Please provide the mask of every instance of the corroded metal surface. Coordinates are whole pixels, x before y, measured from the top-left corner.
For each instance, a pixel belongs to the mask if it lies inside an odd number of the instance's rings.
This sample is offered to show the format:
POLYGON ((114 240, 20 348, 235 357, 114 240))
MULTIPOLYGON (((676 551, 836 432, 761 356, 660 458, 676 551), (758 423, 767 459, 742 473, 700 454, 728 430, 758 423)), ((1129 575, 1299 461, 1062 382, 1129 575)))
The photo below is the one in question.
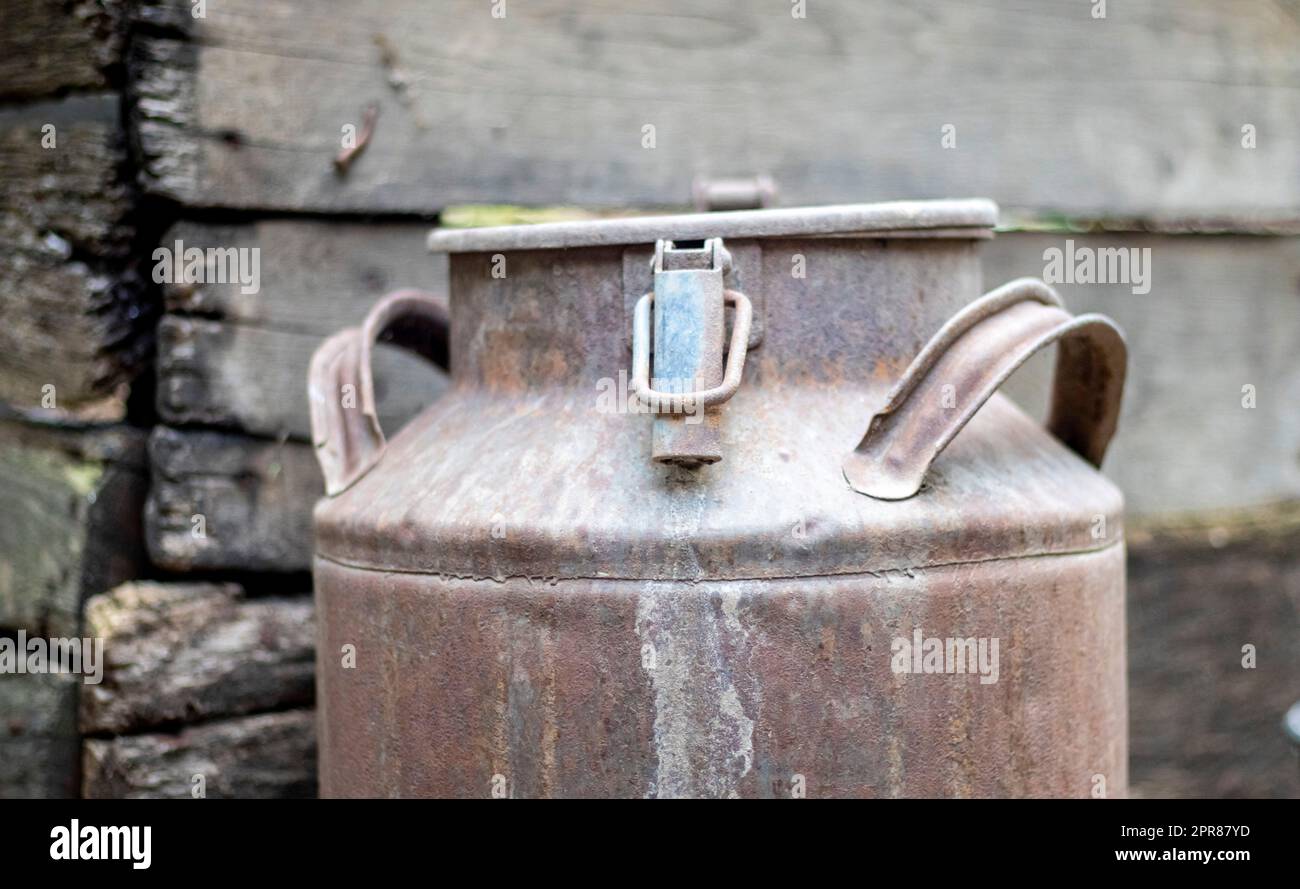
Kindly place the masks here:
MULTIPOLYGON (((995 393, 930 465, 921 495, 893 503, 864 497, 846 483, 841 463, 927 341, 981 292, 974 227, 955 237, 828 237, 823 229, 794 237, 783 220, 746 219, 755 236, 728 238, 737 286, 751 298, 754 316, 743 382, 716 420, 723 461, 691 470, 649 461, 654 415, 638 411, 629 394, 634 306, 653 287, 649 262, 655 238, 693 237, 691 225, 628 241, 626 226, 545 235, 479 233, 466 240, 483 251, 451 256, 451 390, 392 438, 378 466, 316 508, 322 787, 325 794, 448 795, 1075 795, 1124 793, 1125 777, 1122 496, 1091 465, 995 393), (1001 640, 1001 677, 899 674, 890 647, 916 630, 930 636, 1001 640), (559 236, 602 245, 578 249, 510 249, 559 236), (506 278, 493 277, 495 250, 505 250, 506 278), (340 651, 354 645, 355 667, 340 667, 340 651)), ((899 210, 854 209, 821 218, 955 224, 951 207, 899 210)))
POLYGON ((434 342, 446 337, 448 321, 445 303, 434 295, 417 290, 398 290, 376 304, 361 327, 347 329, 332 336, 316 350, 309 369, 308 388, 313 442, 329 496, 335 496, 345 490, 378 463, 387 445, 379 422, 373 382, 371 354, 374 343, 386 333, 394 343, 406 346, 434 361, 439 354, 434 342), (412 332, 412 322, 423 322, 428 326, 418 333, 412 332))
POLYGON ((621 248, 509 254, 507 279, 493 279, 491 254, 451 257, 452 387, 417 420, 391 435, 383 464, 344 493, 321 503, 316 516, 317 551, 350 565, 466 576, 601 577, 701 580, 870 571, 1098 548, 1120 540, 1122 499, 1115 487, 998 395, 991 399, 934 464, 925 497, 885 505, 855 493, 844 480, 840 466, 895 381, 937 329, 981 291, 976 254, 970 242, 763 241, 759 273, 743 282, 748 293, 763 292, 766 316, 765 341, 746 358, 745 380, 722 413, 719 430, 727 460, 691 473, 650 463, 653 415, 629 413, 617 382, 630 375, 632 310, 648 285, 650 247, 625 286, 621 248), (804 256, 807 278, 791 277, 792 256, 804 256), (1104 537, 1093 536, 1097 515, 1106 517, 1104 537))
POLYGON ((432 232, 427 243, 432 251, 455 253, 650 244, 663 237, 686 240, 720 237, 725 239, 830 236, 921 237, 932 231, 948 237, 989 237, 997 218, 997 206, 986 199, 911 201, 820 207, 730 211, 701 214, 622 218, 472 229, 439 229, 432 232))
POLYGON ((1090 796, 1103 775, 1107 796, 1123 796, 1127 786, 1123 550, 1119 545, 1095 553, 982 563, 885 574, 685 585, 644 581, 573 580, 551 584, 367 572, 318 561, 321 792, 328 796, 517 796, 790 797, 801 777, 806 796, 1090 796), (891 638, 911 635, 914 626, 934 635, 1000 636, 1003 645, 998 683, 981 684, 977 675, 897 675, 890 670, 891 638), (357 668, 339 670, 337 653, 347 644, 357 645, 357 668))
POLYGON ((1099 315, 1070 316, 1056 292, 1039 280, 1023 279, 1002 286, 959 312, 929 342, 893 388, 880 410, 872 417, 861 443, 845 460, 844 475, 854 490, 882 499, 897 500, 915 496, 935 458, 1016 369, 1043 347, 1059 344, 1047 430, 1091 463, 1099 467, 1118 423, 1127 358, 1123 335, 1111 320, 1099 315))

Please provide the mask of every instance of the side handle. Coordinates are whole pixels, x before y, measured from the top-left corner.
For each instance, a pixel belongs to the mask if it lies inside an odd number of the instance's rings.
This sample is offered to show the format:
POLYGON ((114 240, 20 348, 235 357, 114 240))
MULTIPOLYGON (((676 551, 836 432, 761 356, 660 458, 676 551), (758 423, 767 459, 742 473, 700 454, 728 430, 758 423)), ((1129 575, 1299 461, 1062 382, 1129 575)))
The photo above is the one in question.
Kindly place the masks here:
POLYGON ((933 461, 1009 376, 1038 350, 1055 343, 1058 349, 1047 430, 1095 466, 1099 467, 1117 424, 1126 369, 1127 348, 1121 330, 1109 319, 1097 314, 1071 315, 1054 289, 1035 279, 1019 279, 996 289, 957 313, 935 334, 891 390, 883 407, 872 417, 862 441, 843 463, 844 476, 854 490, 881 500, 902 500, 917 494, 933 461))
POLYGON ((375 304, 361 326, 346 329, 325 340, 313 355, 307 379, 313 443, 324 476, 327 495, 334 496, 346 490, 378 463, 387 445, 376 411, 371 360, 373 345, 381 337, 445 367, 449 317, 445 302, 430 294, 410 289, 390 293, 375 304))

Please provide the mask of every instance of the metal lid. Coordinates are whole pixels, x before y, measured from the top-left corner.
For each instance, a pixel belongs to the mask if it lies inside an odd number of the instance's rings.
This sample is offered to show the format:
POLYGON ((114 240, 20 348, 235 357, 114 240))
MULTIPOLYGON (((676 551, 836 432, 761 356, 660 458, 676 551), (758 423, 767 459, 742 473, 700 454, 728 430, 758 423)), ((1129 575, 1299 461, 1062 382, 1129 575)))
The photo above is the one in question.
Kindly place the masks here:
POLYGON ((645 244, 667 237, 682 240, 698 240, 712 237, 735 238, 896 235, 915 232, 919 236, 988 237, 997 220, 998 206, 988 199, 965 199, 897 202, 703 213, 459 229, 435 229, 428 237, 428 247, 433 252, 463 253, 645 244))

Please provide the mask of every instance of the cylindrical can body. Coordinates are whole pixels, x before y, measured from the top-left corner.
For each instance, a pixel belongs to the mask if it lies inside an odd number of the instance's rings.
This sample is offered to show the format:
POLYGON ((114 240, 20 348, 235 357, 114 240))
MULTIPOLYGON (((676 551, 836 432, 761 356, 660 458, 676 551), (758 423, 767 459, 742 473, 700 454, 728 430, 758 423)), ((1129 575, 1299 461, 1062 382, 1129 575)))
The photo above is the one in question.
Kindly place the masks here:
MULTIPOLYGON (((450 259, 451 389, 389 441, 343 410, 344 435, 317 428, 317 445, 350 471, 315 510, 321 791, 324 795, 486 797, 1123 796, 1126 784, 1123 496, 1080 455, 974 376, 951 388, 927 378, 917 392, 981 392, 955 429, 946 427, 947 403, 904 417, 898 439, 924 458, 924 487, 894 502, 866 495, 846 477, 846 456, 934 341, 984 361, 979 337, 1034 350, 1074 324, 1053 327, 1064 310, 1013 305, 1020 292, 994 296, 994 306, 961 316, 982 291, 976 246, 993 217, 976 205, 938 203, 811 212, 763 211, 559 231, 467 238, 450 259), (728 292, 743 292, 752 312, 742 384, 709 413, 721 462, 687 468, 655 460, 654 415, 642 413, 628 391, 634 306, 656 287, 650 262, 656 239, 707 239, 726 237, 728 292), (859 232, 884 217, 904 231, 859 232), (974 325, 968 337, 946 322, 956 314, 974 325), (931 425, 940 439, 925 452, 931 425)), ((1087 343, 1071 345, 1071 366, 1088 369, 1056 407, 1085 404, 1093 378, 1116 383, 1108 365, 1088 361, 1087 343)), ((1082 415, 1059 427, 1104 450, 1106 419, 1082 415)), ((332 342, 320 364, 348 374, 357 354, 346 339, 332 342)), ((988 380, 1001 380, 1005 355, 989 355, 988 380)), ((711 362, 725 336, 708 339, 711 362)))
POLYGON ((1123 550, 1120 546, 1094 553, 932 568, 883 578, 864 575, 688 585, 637 581, 493 581, 379 573, 318 561, 321 793, 328 796, 709 797, 1084 796, 1122 796, 1127 786, 1123 550), (997 655, 965 675, 894 672, 893 640, 912 640, 918 628, 926 638, 999 641, 997 655), (355 670, 338 669, 339 652, 350 643, 359 653, 355 670))

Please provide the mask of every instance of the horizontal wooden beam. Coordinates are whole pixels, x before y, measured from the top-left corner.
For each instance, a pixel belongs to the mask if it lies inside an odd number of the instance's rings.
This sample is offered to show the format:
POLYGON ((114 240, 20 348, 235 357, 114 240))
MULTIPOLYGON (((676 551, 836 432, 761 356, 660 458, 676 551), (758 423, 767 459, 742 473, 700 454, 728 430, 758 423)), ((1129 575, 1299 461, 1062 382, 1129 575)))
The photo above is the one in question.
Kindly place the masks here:
POLYGON ((1300 513, 1294 505, 1288 508, 1218 511, 1177 522, 1140 523, 1129 536, 1128 585, 1130 785, 1133 795, 1149 798, 1294 798, 1300 787, 1295 751, 1281 728, 1286 710, 1300 697, 1300 513))
POLYGON ((234 325, 324 337, 361 322, 372 305, 386 293, 400 288, 419 288, 446 297, 447 257, 427 252, 425 241, 432 224, 425 222, 352 222, 339 220, 265 219, 242 223, 218 224, 185 220, 177 223, 163 237, 160 245, 174 255, 178 249, 199 248, 207 255, 219 251, 257 251, 257 288, 225 275, 208 275, 200 282, 169 282, 162 288, 168 313, 197 316, 234 325))
MULTIPOLYGON (((249 285, 252 274, 235 281, 229 274, 206 276, 223 280, 167 284, 164 295, 169 312, 158 329, 158 411, 170 424, 219 426, 271 437, 311 438, 306 379, 312 353, 328 335, 362 322, 371 306, 388 290, 415 286, 443 296, 446 292, 446 257, 429 255, 424 248, 427 223, 363 224, 297 220, 279 220, 237 225, 179 224, 163 239, 167 250, 236 250, 258 264, 256 285, 249 285)), ((382 345, 375 353, 376 386, 381 420, 390 431, 399 427, 445 389, 445 376, 436 368, 407 353, 382 345)))
POLYGON ((0 419, 0 496, 5 518, 0 523, 0 628, 22 629, 59 636, 77 636, 81 623, 82 601, 136 575, 144 563, 140 516, 147 483, 143 433, 125 426, 59 426, 0 419))
POLYGON ((156 308, 148 303, 137 260, 130 254, 135 233, 130 182, 123 177, 126 149, 119 121, 119 96, 97 93, 0 112, 0 400, 19 406, 72 409, 122 395, 116 391, 135 377, 151 347, 156 308))
POLYGON ((267 713, 202 724, 171 733, 131 735, 84 741, 82 795, 87 798, 194 798, 200 789, 206 798, 290 798, 313 797, 316 793, 316 751, 315 712, 309 709, 267 713))
MULTIPOLYGON (((1300 495, 1300 477, 1292 470, 1300 439, 1284 405, 1300 403, 1292 358, 1300 349, 1300 237, 1123 232, 1018 231, 1003 233, 981 247, 985 282, 991 287, 1017 277, 1047 275, 1049 251, 1084 253, 1120 249, 1140 262, 1149 255, 1149 276, 1145 286, 1132 275, 1148 266, 1131 266, 1129 280, 1056 284, 1073 311, 1099 311, 1114 317, 1129 334, 1131 366, 1123 418, 1105 468, 1125 489, 1130 511, 1138 514, 1249 505, 1300 495), (1243 407, 1244 386, 1254 386, 1256 409, 1243 407)), ((247 296, 231 283, 167 289, 171 314, 161 327, 160 410, 170 423, 218 425, 266 436, 287 435, 305 441, 309 431, 303 379, 318 338, 358 321, 381 291, 413 283, 443 294, 446 288, 445 257, 426 256, 418 246, 422 224, 373 225, 300 220, 279 220, 239 226, 182 225, 169 238, 201 246, 262 247, 262 291, 247 296)), ((419 361, 395 354, 378 378, 389 399, 384 422, 390 430, 435 397, 444 381, 419 361)), ((1007 390, 1037 413, 1043 412, 1051 357, 1044 355, 1011 380, 1007 390)))
MULTIPOLYGON (((306 442, 311 436, 306 379, 311 357, 324 338, 314 335, 235 325, 202 319, 168 315, 158 328, 158 412, 170 424, 219 426, 270 437, 289 437, 306 442)), ((375 384, 380 419, 386 430, 395 430, 446 389, 445 377, 438 369, 404 351, 381 345, 375 352, 375 384)))
POLYGON ((151 559, 162 567, 179 571, 214 569, 291 572, 309 569, 312 548, 311 507, 325 490, 311 445, 295 442, 275 442, 209 431, 184 431, 161 426, 154 429, 149 445, 152 479, 145 515, 145 534, 151 559))
POLYGON ((195 20, 186 0, 151 0, 139 14, 172 36, 138 39, 132 61, 146 188, 191 205, 285 210, 428 213, 456 203, 579 204, 597 206, 689 205, 695 175, 769 174, 787 206, 900 198, 987 196, 1005 206, 1083 215, 1292 215, 1300 202, 1300 62, 1292 17, 1280 6, 1248 0, 1159 0, 1111 7, 1105 19, 1077 0, 1025 0, 996 4, 830 0, 806 4, 802 19, 790 4, 738 4, 724 0, 641 0, 574 7, 558 1, 503 4, 504 18, 481 0, 391 0, 365 7, 341 0, 269 6, 259 0, 226 0, 195 20), (334 163, 347 133, 362 134, 369 108, 378 111, 372 135, 344 173, 334 163))
POLYGON ((103 682, 84 687, 80 704, 80 729, 87 734, 127 734, 232 716, 311 705, 315 697, 313 684, 315 641, 311 595, 245 598, 239 585, 228 583, 163 583, 139 581, 122 585, 87 602, 85 635, 104 639, 103 682))
POLYGON ((0 31, 0 100, 23 100, 57 95, 66 91, 103 89, 112 85, 121 62, 125 25, 124 0, 5 0, 4 5, 4 27, 0 31))

